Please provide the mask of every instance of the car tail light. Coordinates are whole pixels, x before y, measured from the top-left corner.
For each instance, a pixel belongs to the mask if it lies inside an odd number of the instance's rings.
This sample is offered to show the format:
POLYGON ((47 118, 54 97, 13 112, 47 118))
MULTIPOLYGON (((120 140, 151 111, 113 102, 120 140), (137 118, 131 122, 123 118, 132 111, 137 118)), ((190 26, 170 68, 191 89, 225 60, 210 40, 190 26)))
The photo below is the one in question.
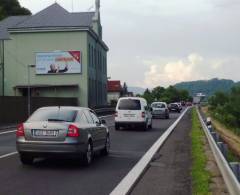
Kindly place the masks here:
POLYGON ((118 112, 115 112, 115 117, 118 117, 118 112))
POLYGON ((79 137, 80 136, 79 132, 79 128, 74 125, 69 125, 67 136, 70 137, 79 137))
POLYGON ((24 127, 23 123, 19 124, 17 127, 16 136, 19 137, 24 137, 25 135, 24 131, 24 127))
POLYGON ((145 112, 142 112, 142 118, 145 118, 145 112))

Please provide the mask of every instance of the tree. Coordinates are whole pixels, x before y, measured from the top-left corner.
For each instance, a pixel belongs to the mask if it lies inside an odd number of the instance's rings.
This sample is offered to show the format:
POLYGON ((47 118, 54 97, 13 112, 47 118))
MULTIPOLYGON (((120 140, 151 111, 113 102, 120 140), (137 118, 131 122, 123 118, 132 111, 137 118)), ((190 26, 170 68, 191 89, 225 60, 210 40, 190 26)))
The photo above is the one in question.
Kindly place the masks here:
POLYGON ((170 86, 167 88, 166 89, 163 96, 165 100, 167 103, 174 102, 179 102, 181 100, 179 95, 179 91, 174 87, 172 86, 170 86))
POLYGON ((122 96, 126 96, 128 93, 128 88, 126 82, 124 82, 122 89, 122 96))
POLYGON ((18 1, 19 0, 1 0, 0 3, 0 20, 1 20, 9 16, 24 15, 31 15, 31 12, 27 9, 23 7, 22 8, 18 1))
POLYGON ((154 100, 154 99, 150 90, 147 88, 144 93, 142 97, 146 99, 149 104, 153 102, 154 100))
POLYGON ((184 90, 179 90, 178 94, 179 93, 180 100, 183 101, 189 101, 191 99, 188 91, 183 89, 184 90))
POLYGON ((157 100, 160 101, 165 91, 165 88, 159 86, 155 88, 152 90, 152 95, 156 101, 157 100))

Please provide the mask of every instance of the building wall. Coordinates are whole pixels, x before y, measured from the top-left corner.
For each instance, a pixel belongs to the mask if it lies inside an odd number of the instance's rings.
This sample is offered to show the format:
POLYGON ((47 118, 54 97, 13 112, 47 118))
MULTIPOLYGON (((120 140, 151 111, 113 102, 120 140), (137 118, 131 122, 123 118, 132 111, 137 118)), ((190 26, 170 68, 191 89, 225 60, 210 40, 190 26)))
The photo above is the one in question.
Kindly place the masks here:
MULTIPOLYGON (((52 32, 30 33, 11 33, 11 40, 5 42, 5 94, 9 96, 20 95, 19 91, 14 91, 14 86, 19 85, 28 85, 27 78, 27 65, 35 64, 35 52, 50 52, 58 50, 66 51, 71 50, 80 50, 82 53, 82 73, 80 74, 49 75, 35 75, 35 68, 31 68, 30 75, 30 81, 31 85, 38 84, 63 85, 72 84, 79 84, 79 90, 74 89, 69 93, 68 91, 64 90, 58 92, 57 96, 66 97, 77 97, 81 106, 88 106, 88 54, 87 39, 88 35, 87 32, 82 31, 80 32, 52 32)), ((40 96, 54 97, 57 92, 53 89, 44 90, 40 96)))
POLYGON ((97 105, 106 105, 107 103, 107 52, 98 41, 96 41, 93 37, 88 34, 88 65, 89 69, 88 73, 89 77, 88 79, 89 91, 88 90, 89 96, 88 94, 89 100, 88 98, 89 105, 93 107, 97 105))
POLYGON ((110 104, 112 100, 118 101, 118 100, 120 97, 120 92, 108 92, 107 97, 108 101, 107 99, 108 104, 110 104))
POLYGON ((2 94, 3 88, 3 79, 2 81, 3 76, 2 78, 3 74, 2 76, 3 72, 2 73, 3 69, 3 42, 4 41, 0 40, 0 96, 4 95, 2 94))

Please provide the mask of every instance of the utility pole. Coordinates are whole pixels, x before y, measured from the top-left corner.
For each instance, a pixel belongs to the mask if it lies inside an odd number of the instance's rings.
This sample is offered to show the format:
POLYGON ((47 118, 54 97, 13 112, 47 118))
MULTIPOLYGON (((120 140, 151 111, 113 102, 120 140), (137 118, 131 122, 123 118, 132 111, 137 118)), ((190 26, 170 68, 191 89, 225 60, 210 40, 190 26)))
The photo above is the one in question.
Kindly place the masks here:
POLYGON ((34 65, 29 65, 27 66, 28 70, 28 118, 30 116, 31 112, 31 96, 30 81, 30 68, 34 68, 36 66, 34 65))
POLYGON ((4 58, 5 57, 4 54, 5 56, 4 51, 4 39, 2 39, 1 42, 1 61, 2 75, 2 96, 5 96, 4 92, 5 94, 4 86, 5 88, 5 84, 4 81, 5 83, 5 79, 4 76, 5 78, 4 61, 5 61, 4 58))

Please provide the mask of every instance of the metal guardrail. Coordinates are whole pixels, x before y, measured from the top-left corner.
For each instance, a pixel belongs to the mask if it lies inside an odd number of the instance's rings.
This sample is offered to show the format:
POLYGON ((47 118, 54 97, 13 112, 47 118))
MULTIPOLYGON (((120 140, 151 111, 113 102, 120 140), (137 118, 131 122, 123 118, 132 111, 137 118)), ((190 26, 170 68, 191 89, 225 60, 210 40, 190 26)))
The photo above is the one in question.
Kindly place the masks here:
POLYGON ((94 109, 95 113, 99 116, 101 116, 107 114, 113 114, 115 111, 115 106, 114 108, 112 107, 107 107, 109 108, 104 108, 94 109))
POLYGON ((115 188, 110 194, 111 195, 125 195, 129 194, 141 176, 147 168, 149 164, 152 160, 154 156, 157 152, 162 146, 169 137, 175 128, 188 110, 190 108, 187 108, 179 117, 165 132, 154 144, 145 154, 131 170, 122 180, 115 188))
POLYGON ((240 184, 237 178, 234 174, 223 154, 220 150, 212 135, 209 130, 204 121, 199 111, 199 109, 197 109, 198 116, 199 118, 204 131, 209 143, 211 149, 213 153, 217 164, 223 177, 225 183, 230 194, 233 195, 240 195, 240 184))

